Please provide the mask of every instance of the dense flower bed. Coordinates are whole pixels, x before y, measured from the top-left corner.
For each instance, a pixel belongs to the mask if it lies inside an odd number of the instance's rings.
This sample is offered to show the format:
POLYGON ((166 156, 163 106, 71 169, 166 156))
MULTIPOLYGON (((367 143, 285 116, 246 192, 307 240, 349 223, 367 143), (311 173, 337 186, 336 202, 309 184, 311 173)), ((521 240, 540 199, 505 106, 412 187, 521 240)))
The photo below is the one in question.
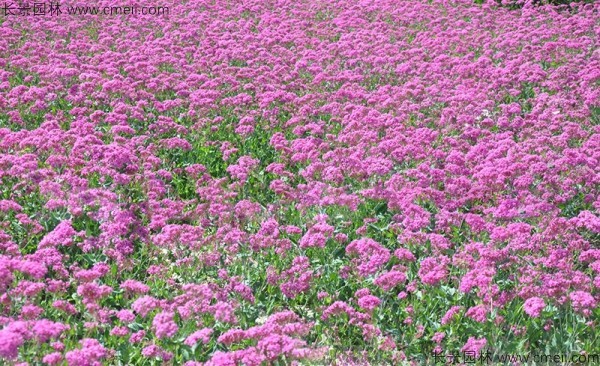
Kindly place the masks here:
POLYGON ((320 0, 164 1, 169 16, 5 16, 0 21, 0 363, 89 365, 185 364, 189 365, 364 364, 434 363, 434 353, 594 353, 600 349, 598 326, 600 292, 600 92, 600 4, 574 5, 570 12, 548 6, 498 7, 495 1, 476 4, 470 1, 320 0))

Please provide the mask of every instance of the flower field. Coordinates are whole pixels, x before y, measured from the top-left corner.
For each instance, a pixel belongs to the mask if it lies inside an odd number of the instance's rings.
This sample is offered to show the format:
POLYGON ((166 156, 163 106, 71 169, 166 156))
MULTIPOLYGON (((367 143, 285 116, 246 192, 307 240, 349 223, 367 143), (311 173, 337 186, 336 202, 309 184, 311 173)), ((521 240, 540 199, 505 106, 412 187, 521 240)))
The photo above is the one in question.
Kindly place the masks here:
MULTIPOLYGON (((600 354, 600 53, 600 3, 575 3, 569 8, 551 5, 500 6, 494 1, 298 0, 163 0, 168 15, 68 14, 41 15, 0 14, 0 365, 203 365, 207 366, 310 365, 428 365, 459 362, 448 355, 467 354, 479 359, 507 354, 558 354, 581 357, 600 354)), ((82 5, 115 6, 106 0, 82 5)))

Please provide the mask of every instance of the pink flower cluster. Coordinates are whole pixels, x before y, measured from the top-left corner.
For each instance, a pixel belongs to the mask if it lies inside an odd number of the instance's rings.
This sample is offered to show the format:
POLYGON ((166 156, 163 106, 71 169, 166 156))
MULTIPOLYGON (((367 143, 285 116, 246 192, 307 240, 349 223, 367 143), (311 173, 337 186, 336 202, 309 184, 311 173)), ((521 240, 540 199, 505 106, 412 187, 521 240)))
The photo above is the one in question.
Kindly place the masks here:
MULTIPOLYGON (((497 1, 304 0, 187 1, 163 0, 170 15, 71 15, 65 9, 55 16, 5 16, 0 25, 0 362, 60 365, 140 364, 155 361, 207 366, 276 364, 297 361, 335 363, 330 356, 353 349, 349 358, 417 362, 431 350, 481 352, 494 344, 485 332, 493 325, 501 337, 534 347, 523 339, 557 333, 556 319, 573 319, 573 346, 590 347, 584 338, 596 339, 600 281, 600 53, 600 3, 579 2, 565 8, 519 0, 522 6, 500 6, 497 1)), ((115 7, 111 0, 82 1, 77 6, 115 7)))

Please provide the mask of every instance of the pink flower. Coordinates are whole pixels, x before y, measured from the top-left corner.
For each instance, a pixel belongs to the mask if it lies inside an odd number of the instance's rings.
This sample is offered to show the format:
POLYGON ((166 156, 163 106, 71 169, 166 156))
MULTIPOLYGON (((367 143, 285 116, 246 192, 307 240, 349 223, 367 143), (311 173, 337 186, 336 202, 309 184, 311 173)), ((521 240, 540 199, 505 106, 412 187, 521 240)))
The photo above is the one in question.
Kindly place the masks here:
POLYGON ((154 357, 159 357, 163 353, 162 352, 161 348, 156 345, 150 345, 143 348, 141 354, 145 357, 149 358, 154 357))
POLYGON ((420 268, 418 274, 422 282, 429 285, 435 285, 439 283, 443 280, 448 277, 448 271, 446 267, 449 262, 449 258, 445 256, 435 258, 431 257, 426 258, 421 261, 420 268))
POLYGON ((38 246, 39 248, 43 248, 53 246, 57 246, 61 245, 68 246, 72 245, 73 241, 73 237, 78 233, 72 227, 71 221, 63 221, 55 227, 53 231, 49 232, 40 242, 38 246))
POLYGON ((483 305, 479 305, 469 308, 465 314, 465 316, 469 317, 478 322, 482 323, 486 321, 487 319, 487 314, 486 307, 483 305))
POLYGON ((461 349, 462 352, 473 352, 476 358, 477 357, 481 354, 481 351, 485 346, 487 343, 487 339, 483 338, 478 339, 473 337, 469 337, 467 342, 461 349))
POLYGON ((366 288, 361 288, 355 292, 355 296, 358 298, 365 297, 363 296, 371 295, 371 293, 370 289, 366 288))
POLYGON ((160 339, 163 338, 170 338, 174 336, 177 332, 179 328, 173 319, 175 314, 171 312, 161 312, 154 317, 152 325, 155 331, 156 337, 160 339))
POLYGON ((59 352, 54 352, 44 356, 42 360, 44 364, 51 365, 58 365, 63 359, 63 355, 59 352))
POLYGON ((131 335, 129 339, 129 342, 133 344, 141 342, 146 335, 146 333, 144 330, 140 330, 140 331, 133 333, 131 335))
POLYGON ((584 291, 575 291, 571 293, 570 292, 569 297, 572 303, 574 309, 578 311, 583 311, 592 309, 596 307, 596 301, 593 296, 589 293, 584 291))
MULTIPOLYGON (((285 335, 271 334, 261 339, 257 344, 257 349, 261 351, 262 355, 263 353, 267 359, 272 361, 278 358, 279 356, 288 354, 289 356, 293 350, 301 345, 304 345, 304 342, 290 337, 285 335)), ((258 363, 262 365, 262 362, 258 363)))
POLYGON ((70 328, 70 326, 65 324, 60 323, 51 321, 46 319, 42 319, 35 322, 32 328, 33 332, 35 336, 39 342, 46 342, 53 338, 57 338, 64 332, 70 328))
POLYGON ((131 305, 132 309, 143 317, 144 317, 150 312, 159 306, 155 298, 146 295, 139 298, 131 305))
POLYGON ((0 356, 4 358, 11 359, 16 358, 18 354, 19 348, 25 341, 22 335, 18 333, 4 329, 0 331, 0 356))
POLYGON ((416 260, 415 256, 407 249, 403 248, 398 248, 394 253, 394 254, 398 259, 411 262, 416 260))
POLYGON ((138 281, 137 281, 129 279, 125 281, 120 285, 120 288, 124 289, 128 292, 132 293, 141 294, 147 293, 150 290, 149 286, 146 285, 138 281))
POLYGON ((402 272, 398 271, 390 271, 381 275, 376 279, 375 278, 374 284, 382 288, 383 290, 388 291, 400 284, 406 281, 407 279, 406 275, 402 272))
POLYGON ((436 332, 432 338, 432 341, 438 344, 440 344, 444 338, 445 337, 445 333, 443 332, 436 332))
POLYGON ((226 323, 234 324, 237 323, 237 320, 234 313, 234 309, 231 304, 221 301, 213 306, 214 316, 216 320, 226 323))
POLYGON ((129 323, 134 321, 135 319, 135 315, 132 311, 125 309, 121 310, 119 310, 116 314, 117 318, 122 322, 125 323, 129 323))
POLYGON ((65 357, 69 366, 86 366, 90 365, 95 366, 99 366, 103 363, 100 361, 108 355, 107 351, 96 339, 85 338, 80 341, 81 349, 72 350, 66 353, 65 357))
POLYGON ((364 239, 353 240, 346 248, 346 253, 349 255, 358 255, 357 270, 361 276, 367 276, 375 273, 384 265, 389 261, 391 255, 389 250, 370 238, 362 238, 364 239))
POLYGON ((363 296, 358 299, 358 305, 362 308, 371 311, 381 304, 381 300, 377 297, 372 295, 365 295, 367 296, 363 296))
POLYGON ((30 319, 34 319, 39 317, 44 311, 44 309, 35 305, 29 304, 28 305, 24 305, 21 310, 21 315, 22 313, 23 318, 30 319))
POLYGON ((210 328, 205 328, 203 329, 195 332, 189 335, 183 343, 191 347, 195 345, 200 341, 205 344, 209 342, 210 341, 210 337, 213 332, 214 331, 210 328))
POLYGON ((109 335, 121 337, 128 335, 130 333, 129 328, 122 326, 117 326, 113 328, 112 328, 109 335))
POLYGON ((239 180, 243 182, 247 180, 251 170, 258 165, 259 161, 249 156, 243 156, 238 159, 237 164, 231 165, 227 167, 226 171, 234 178, 239 180))
POLYGON ((452 306, 441 319, 441 323, 442 325, 450 323, 457 314, 462 310, 462 306, 452 306))
POLYGON ((545 307, 546 305, 543 299, 538 297, 531 297, 524 302, 524 310, 529 316, 534 317, 539 317, 541 313, 541 312, 545 307))

